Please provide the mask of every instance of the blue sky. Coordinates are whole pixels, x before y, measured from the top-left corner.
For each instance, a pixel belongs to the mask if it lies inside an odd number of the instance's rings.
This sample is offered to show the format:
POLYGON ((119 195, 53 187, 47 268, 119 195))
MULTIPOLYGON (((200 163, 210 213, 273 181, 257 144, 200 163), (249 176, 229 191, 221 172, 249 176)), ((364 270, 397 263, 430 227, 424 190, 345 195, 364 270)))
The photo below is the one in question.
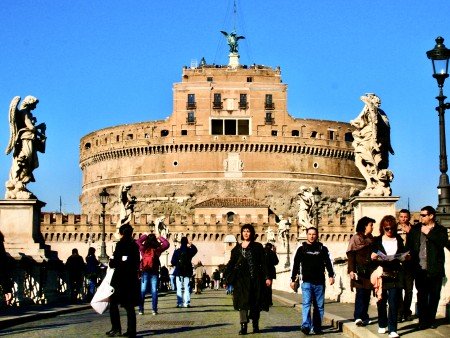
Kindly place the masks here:
MULTIPOLYGON (((450 49, 450 0, 324 0, 310 1, 288 0, 237 0, 238 15, 234 22, 232 12, 232 0, 100 1, 4 0, 0 13, 0 73, 0 146, 5 149, 9 138, 8 115, 9 103, 14 96, 34 95, 41 100, 35 112, 39 122, 46 122, 48 139, 46 154, 40 155, 40 167, 34 172, 37 182, 28 186, 46 204, 45 211, 59 210, 59 195, 63 202, 63 211, 79 213, 80 209, 78 198, 81 191, 81 173, 78 162, 80 138, 91 131, 110 126, 165 118, 172 113, 172 83, 181 81, 181 68, 205 56, 207 63, 226 64, 228 49, 220 30, 231 31, 234 25, 246 39, 240 41, 241 63, 281 67, 283 81, 288 84, 288 111, 294 117, 347 121, 355 118, 363 107, 359 97, 368 92, 375 92, 382 100, 382 108, 390 119, 395 155, 391 157, 390 168, 394 171, 393 195, 401 196, 397 208, 406 207, 409 199, 412 211, 428 204, 436 206, 439 169, 438 119, 435 109, 438 90, 426 52, 434 47, 436 36, 443 36, 450 49)), ((0 157, 0 181, 6 182, 11 161, 4 153, 0 157)), ((450 96, 450 79, 444 91, 450 96)))

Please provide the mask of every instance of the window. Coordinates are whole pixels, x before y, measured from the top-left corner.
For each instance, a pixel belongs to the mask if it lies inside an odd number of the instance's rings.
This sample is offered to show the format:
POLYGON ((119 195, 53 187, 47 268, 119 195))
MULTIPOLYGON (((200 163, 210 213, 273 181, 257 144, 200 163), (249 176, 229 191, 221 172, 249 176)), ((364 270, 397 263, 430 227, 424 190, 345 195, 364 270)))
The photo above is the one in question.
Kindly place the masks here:
POLYGON ((225 119, 224 121, 225 125, 225 135, 236 135, 236 120, 225 119))
POLYGON ((161 131, 161 137, 165 137, 169 135, 169 130, 164 129, 162 130, 161 131))
POLYGON ((291 135, 295 137, 301 136, 300 135, 298 130, 297 130, 292 130, 291 135))
POLYGON ((247 94, 240 94, 239 108, 242 109, 247 109, 248 107, 247 98, 247 94))
POLYGON ((127 134, 127 135, 126 139, 129 140, 133 140, 133 134, 127 134))
POLYGON ((194 111, 189 111, 187 114, 187 123, 190 124, 194 124, 196 122, 195 113, 194 111))
POLYGON ((270 125, 274 123, 274 118, 273 120, 272 113, 270 112, 266 112, 265 120, 265 124, 266 124, 270 125))
POLYGON ((207 77, 207 81, 210 82, 214 81, 213 80, 213 77, 207 77))
POLYGON ((311 134, 311 138, 317 138, 317 131, 312 131, 311 134))
POLYGON ((150 137, 148 133, 145 133, 144 136, 145 139, 148 139, 150 137))
POLYGON ((335 140, 336 134, 335 130, 330 130, 329 128, 328 133, 328 139, 331 140, 335 140))
POLYGON ((85 150, 87 150, 91 148, 91 142, 90 144, 89 142, 85 144, 85 150))
POLYGON ((188 134, 187 130, 181 130, 181 134, 182 136, 186 136, 188 134))
POLYGON ((211 121, 211 134, 214 135, 223 135, 223 120, 217 120, 215 119, 211 121))
POLYGON ((119 142, 120 140, 120 136, 118 135, 116 135, 116 142, 119 142))
POLYGON ((345 132, 344 138, 346 142, 353 142, 354 139, 353 136, 351 132, 347 132, 346 134, 345 132))
POLYGON ((271 133, 272 136, 277 136, 277 130, 272 130, 271 133))
POLYGON ((266 94, 265 97, 265 109, 272 109, 270 110, 274 109, 274 106, 272 94, 266 94))
POLYGON ((211 135, 250 135, 250 119, 211 119, 211 135))
POLYGON ((195 95, 196 94, 188 94, 187 109, 194 109, 196 108, 195 95))
POLYGON ((219 93, 214 93, 213 109, 222 109, 222 103, 221 94, 219 93))
POLYGON ((247 77, 247 82, 253 82, 253 78, 251 77, 247 77))
POLYGON ((238 120, 238 135, 249 135, 249 120, 238 120))

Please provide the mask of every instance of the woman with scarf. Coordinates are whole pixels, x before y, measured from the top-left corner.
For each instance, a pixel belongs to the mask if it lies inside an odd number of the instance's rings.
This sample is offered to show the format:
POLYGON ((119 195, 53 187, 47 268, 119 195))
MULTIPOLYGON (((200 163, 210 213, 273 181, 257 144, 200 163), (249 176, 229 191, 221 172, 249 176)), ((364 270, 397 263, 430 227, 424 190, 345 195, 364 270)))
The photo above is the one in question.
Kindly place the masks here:
POLYGON ((372 235, 373 227, 375 220, 365 216, 358 221, 356 229, 356 233, 350 240, 347 251, 348 263, 348 267, 347 271, 350 276, 351 284, 351 289, 356 288, 354 318, 356 326, 362 326, 368 324, 369 322, 368 308, 370 303, 370 298, 373 287, 370 280, 370 276, 373 270, 373 264, 371 258, 373 237, 372 235))
POLYGON ((260 243, 255 242, 256 236, 254 227, 249 224, 244 224, 241 229, 241 236, 242 242, 234 247, 231 252, 231 256, 226 268, 225 275, 227 284, 232 284, 234 288, 233 295, 233 307, 240 312, 240 335, 246 335, 249 319, 252 319, 253 333, 260 333, 259 326, 260 310, 269 311, 268 296, 268 287, 270 287, 272 282, 268 274, 264 248, 260 243))

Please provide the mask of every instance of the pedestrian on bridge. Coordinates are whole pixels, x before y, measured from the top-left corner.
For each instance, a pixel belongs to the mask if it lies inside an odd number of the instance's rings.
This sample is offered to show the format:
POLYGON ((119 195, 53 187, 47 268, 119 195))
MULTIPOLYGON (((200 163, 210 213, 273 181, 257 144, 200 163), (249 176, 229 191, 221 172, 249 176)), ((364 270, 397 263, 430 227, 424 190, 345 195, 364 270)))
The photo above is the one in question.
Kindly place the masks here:
POLYGON ((110 259, 109 266, 115 269, 111 282, 111 286, 114 287, 114 292, 110 298, 110 317, 112 328, 106 334, 111 337, 117 336, 121 336, 121 327, 119 309, 119 305, 125 308, 127 313, 127 330, 122 336, 132 337, 136 337, 136 315, 135 308, 139 303, 140 298, 138 273, 140 260, 140 256, 138 246, 132 238, 133 229, 128 223, 119 227, 119 234, 121 237, 115 248, 113 255, 110 259))
POLYGON ((262 244, 255 242, 256 236, 254 227, 250 224, 244 224, 241 229, 241 236, 242 242, 234 247, 231 252, 231 256, 226 268, 224 275, 227 284, 232 284, 234 288, 233 297, 233 303, 235 310, 239 310, 240 320, 240 327, 239 335, 246 335, 249 320, 252 319, 253 333, 260 333, 259 324, 260 312, 269 310, 268 288, 271 286, 272 281, 269 277, 264 249, 262 244))

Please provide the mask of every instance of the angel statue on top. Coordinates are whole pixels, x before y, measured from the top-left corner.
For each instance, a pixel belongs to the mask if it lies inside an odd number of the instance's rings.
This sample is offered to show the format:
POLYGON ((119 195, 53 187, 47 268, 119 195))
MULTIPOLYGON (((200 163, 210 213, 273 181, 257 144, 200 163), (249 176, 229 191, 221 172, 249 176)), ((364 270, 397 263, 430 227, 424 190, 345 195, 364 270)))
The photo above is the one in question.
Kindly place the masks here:
POLYGON ((32 199, 36 198, 25 186, 30 182, 35 182, 33 172, 39 165, 37 152, 45 153, 46 136, 45 135, 46 127, 45 123, 36 124, 37 120, 33 115, 32 112, 36 107, 39 101, 36 97, 30 96, 26 96, 23 100, 19 109, 18 107, 21 97, 15 96, 10 103, 9 114, 10 136, 8 145, 6 149, 6 154, 13 153, 13 159, 8 179, 5 184, 6 188, 5 199, 32 199))
POLYGON ((365 105, 358 117, 349 122, 355 129, 352 134, 353 138, 352 146, 354 147, 355 159, 355 164, 365 179, 367 184, 366 189, 359 193, 360 196, 391 196, 392 192, 390 187, 390 183, 393 178, 393 173, 388 169, 389 163, 389 153, 394 155, 390 140, 390 128, 389 121, 384 111, 380 109, 381 101, 379 97, 372 93, 368 93, 360 98, 365 104, 365 105))
POLYGON ((230 53, 238 53, 238 40, 242 39, 246 39, 245 38, 244 36, 237 36, 236 32, 234 31, 233 31, 230 33, 224 32, 226 31, 221 31, 222 34, 226 37, 228 45, 229 45, 230 49, 230 53))

